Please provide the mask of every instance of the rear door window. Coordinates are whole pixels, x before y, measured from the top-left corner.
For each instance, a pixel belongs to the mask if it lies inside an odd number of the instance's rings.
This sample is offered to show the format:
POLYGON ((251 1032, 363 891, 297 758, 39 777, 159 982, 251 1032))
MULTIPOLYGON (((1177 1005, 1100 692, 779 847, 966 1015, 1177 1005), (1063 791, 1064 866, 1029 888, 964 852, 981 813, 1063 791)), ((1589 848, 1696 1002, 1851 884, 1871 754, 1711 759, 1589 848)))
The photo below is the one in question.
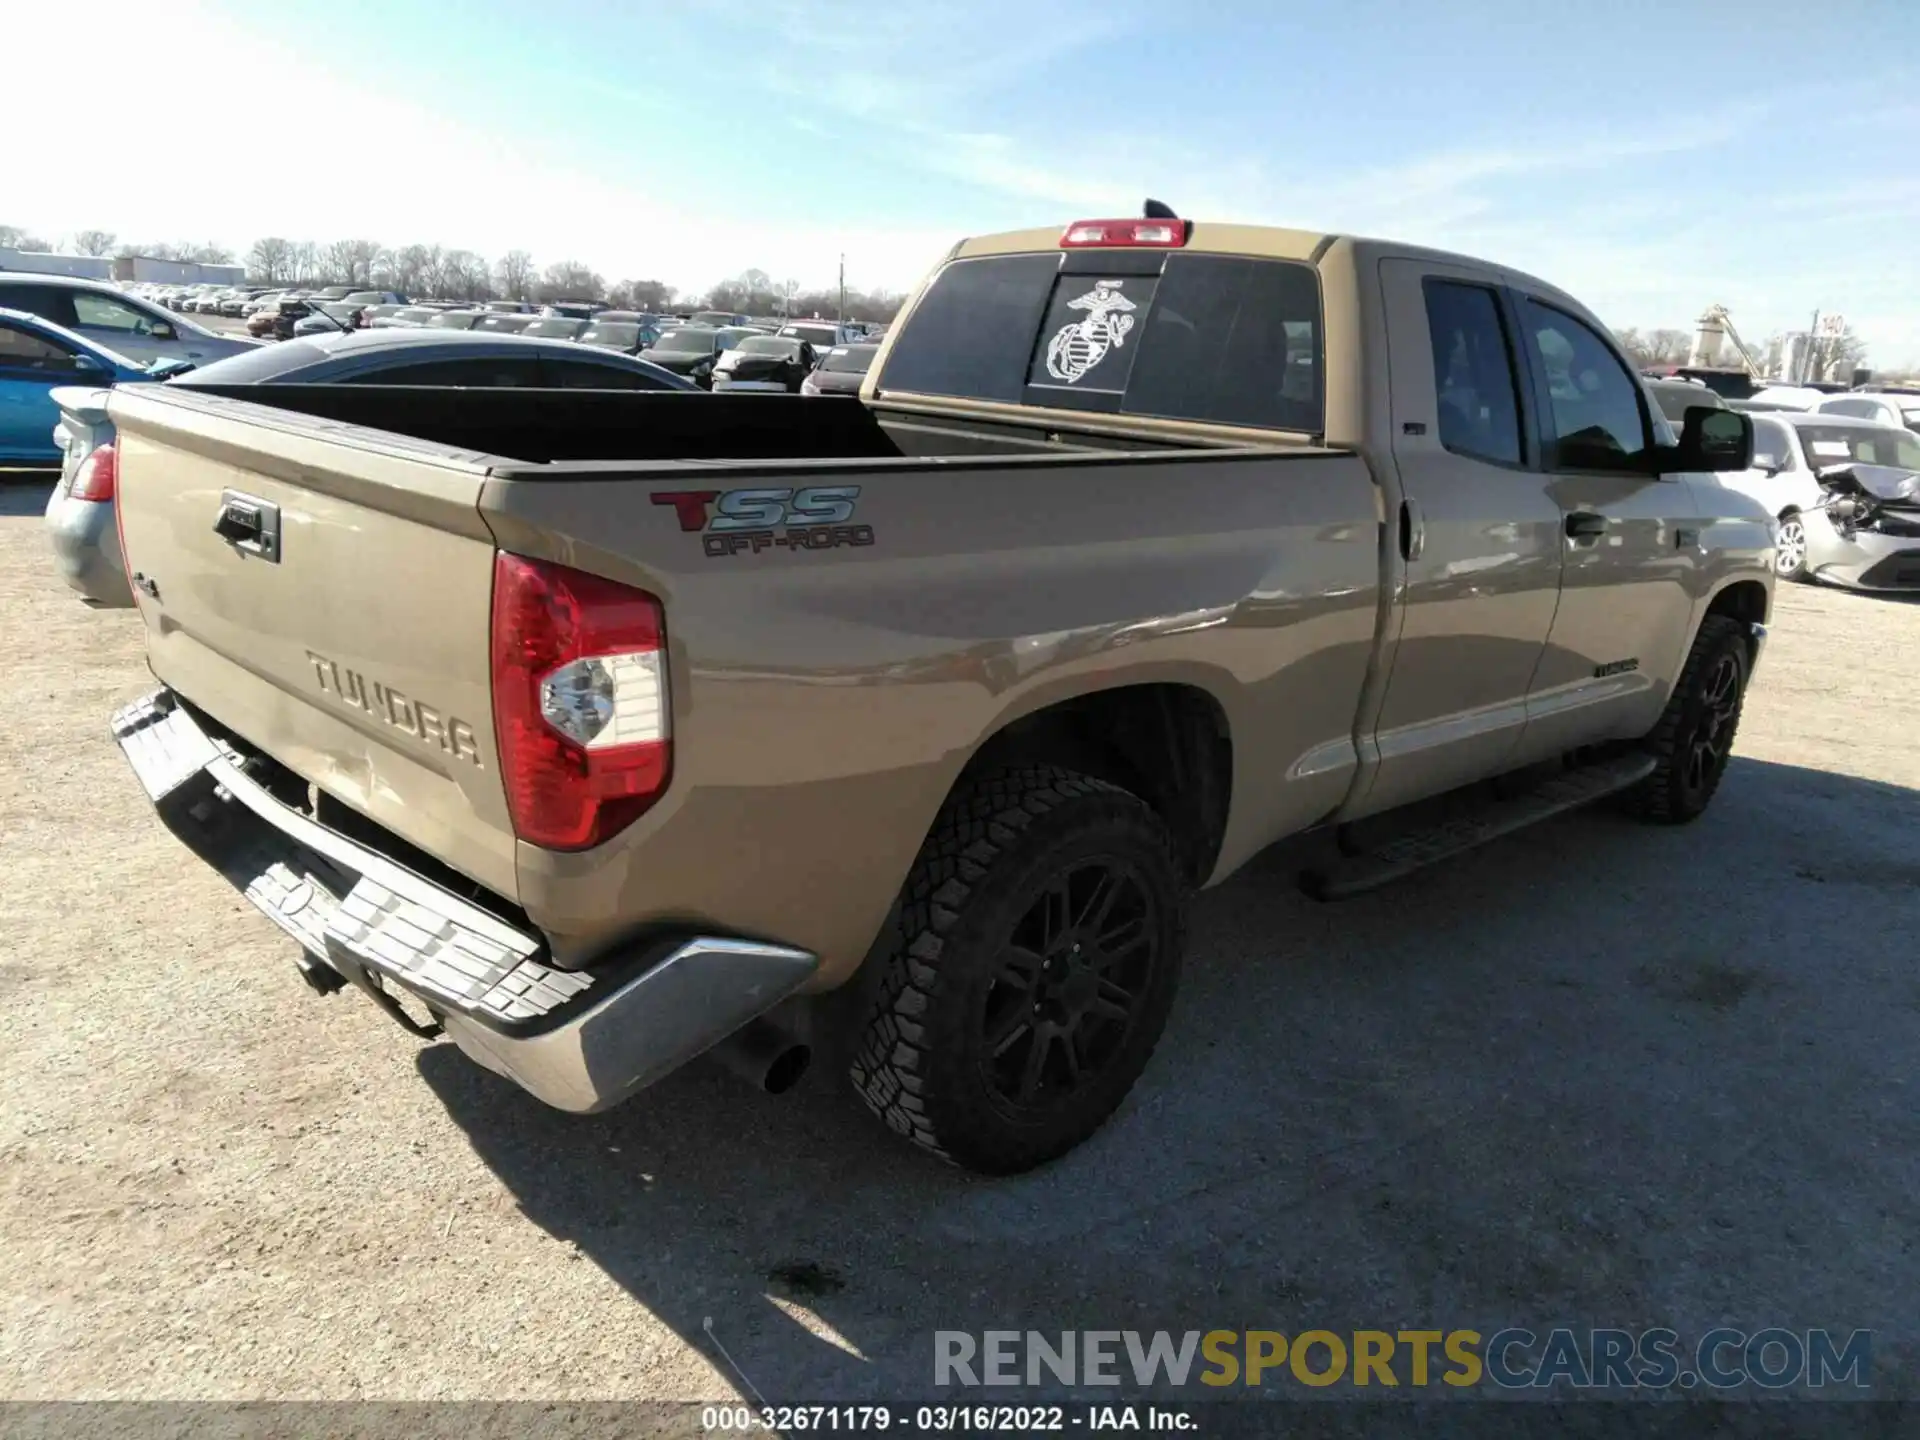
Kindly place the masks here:
POLYGON ((1318 432, 1322 425, 1322 346, 1318 276, 1310 266, 1293 262, 1210 255, 1130 251, 1083 255, 1064 252, 967 259, 951 263, 935 278, 896 338, 882 378, 884 390, 1232 425, 1318 432))
POLYGON ((54 285, 11 283, 0 282, 0 307, 23 311, 69 328, 76 325, 71 291, 54 285))
POLYGON ((1444 448, 1455 454, 1515 465, 1521 461, 1519 406, 1513 356, 1497 298, 1491 289, 1466 283, 1428 277, 1423 286, 1433 360, 1439 437, 1444 448))

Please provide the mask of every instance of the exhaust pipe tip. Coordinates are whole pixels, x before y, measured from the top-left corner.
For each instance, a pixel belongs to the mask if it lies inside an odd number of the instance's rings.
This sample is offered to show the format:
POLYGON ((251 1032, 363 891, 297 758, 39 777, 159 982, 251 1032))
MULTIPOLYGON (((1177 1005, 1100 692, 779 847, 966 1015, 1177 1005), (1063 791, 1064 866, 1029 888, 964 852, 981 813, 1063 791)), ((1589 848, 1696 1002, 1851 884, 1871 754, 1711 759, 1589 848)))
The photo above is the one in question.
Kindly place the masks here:
POLYGON ((762 1088, 770 1095, 782 1095, 797 1085, 810 1066, 811 1052, 808 1046, 797 1042, 792 1044, 772 1062, 762 1079, 762 1088))
POLYGON ((806 1073, 811 1061, 811 1047, 763 1017, 753 1021, 718 1044, 707 1053, 725 1068, 766 1094, 781 1095, 792 1089, 806 1073))

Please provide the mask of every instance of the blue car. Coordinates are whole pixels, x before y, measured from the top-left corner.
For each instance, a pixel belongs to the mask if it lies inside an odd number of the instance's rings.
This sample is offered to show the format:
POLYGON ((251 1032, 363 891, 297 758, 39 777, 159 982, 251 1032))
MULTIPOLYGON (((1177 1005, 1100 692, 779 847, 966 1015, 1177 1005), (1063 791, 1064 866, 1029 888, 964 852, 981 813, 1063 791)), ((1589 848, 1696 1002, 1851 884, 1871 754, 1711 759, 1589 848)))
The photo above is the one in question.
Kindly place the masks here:
POLYGON ((0 308, 0 468, 54 467, 64 458, 54 436, 62 414, 51 393, 56 387, 80 385, 101 389, 123 381, 156 379, 192 366, 173 360, 147 367, 33 314, 0 308))

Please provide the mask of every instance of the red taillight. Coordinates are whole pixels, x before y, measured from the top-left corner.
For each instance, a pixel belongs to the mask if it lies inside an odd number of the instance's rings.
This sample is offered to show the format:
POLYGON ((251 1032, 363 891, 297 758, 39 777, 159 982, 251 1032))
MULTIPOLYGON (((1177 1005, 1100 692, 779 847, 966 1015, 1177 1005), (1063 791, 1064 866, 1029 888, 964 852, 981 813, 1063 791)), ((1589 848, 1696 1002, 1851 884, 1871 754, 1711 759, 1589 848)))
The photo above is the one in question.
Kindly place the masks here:
POLYGON ((1061 236, 1060 247, 1065 248, 1138 247, 1181 247, 1188 238, 1187 223, 1183 219, 1135 219, 1085 220, 1070 224, 1061 236))
POLYGON ((662 612, 658 600, 643 591, 557 564, 501 553, 496 556, 491 628, 493 705, 503 781, 515 833, 530 844, 553 850, 583 850, 600 844, 637 819, 664 792, 671 774, 671 744, 662 612))
POLYGON ((115 446, 110 443, 93 449, 77 470, 69 491, 69 498, 90 501, 113 501, 117 486, 117 454, 115 446))

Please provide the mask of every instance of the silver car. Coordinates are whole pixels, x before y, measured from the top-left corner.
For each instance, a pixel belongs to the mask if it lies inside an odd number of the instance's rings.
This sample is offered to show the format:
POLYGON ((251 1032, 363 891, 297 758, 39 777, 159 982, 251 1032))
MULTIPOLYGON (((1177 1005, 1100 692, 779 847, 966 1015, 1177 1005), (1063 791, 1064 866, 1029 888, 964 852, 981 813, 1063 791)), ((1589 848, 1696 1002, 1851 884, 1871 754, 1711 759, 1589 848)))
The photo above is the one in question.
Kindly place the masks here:
MULTIPOLYGON (((294 338, 184 375, 170 383, 199 385, 352 384, 686 390, 698 387, 661 367, 621 353, 552 340, 460 330, 384 328, 294 338)), ((76 476, 97 451, 112 444, 115 432, 106 408, 107 391, 83 387, 65 387, 52 392, 62 416, 55 433, 65 452, 62 474, 46 509, 47 530, 63 577, 86 603, 105 608, 129 608, 133 602, 120 557, 113 501, 80 499, 71 494, 76 476)))
POLYGON ((9 273, 0 274, 0 306, 35 314, 142 364, 180 359, 198 365, 257 349, 260 342, 247 338, 216 334, 195 322, 104 283, 64 276, 9 273))
POLYGON ((1717 476, 1721 484, 1759 500, 1777 519, 1776 565, 1782 579, 1821 581, 1849 588, 1879 591, 1920 591, 1920 438, 1905 429, 1825 412, 1754 413, 1755 451, 1752 469, 1717 476))

